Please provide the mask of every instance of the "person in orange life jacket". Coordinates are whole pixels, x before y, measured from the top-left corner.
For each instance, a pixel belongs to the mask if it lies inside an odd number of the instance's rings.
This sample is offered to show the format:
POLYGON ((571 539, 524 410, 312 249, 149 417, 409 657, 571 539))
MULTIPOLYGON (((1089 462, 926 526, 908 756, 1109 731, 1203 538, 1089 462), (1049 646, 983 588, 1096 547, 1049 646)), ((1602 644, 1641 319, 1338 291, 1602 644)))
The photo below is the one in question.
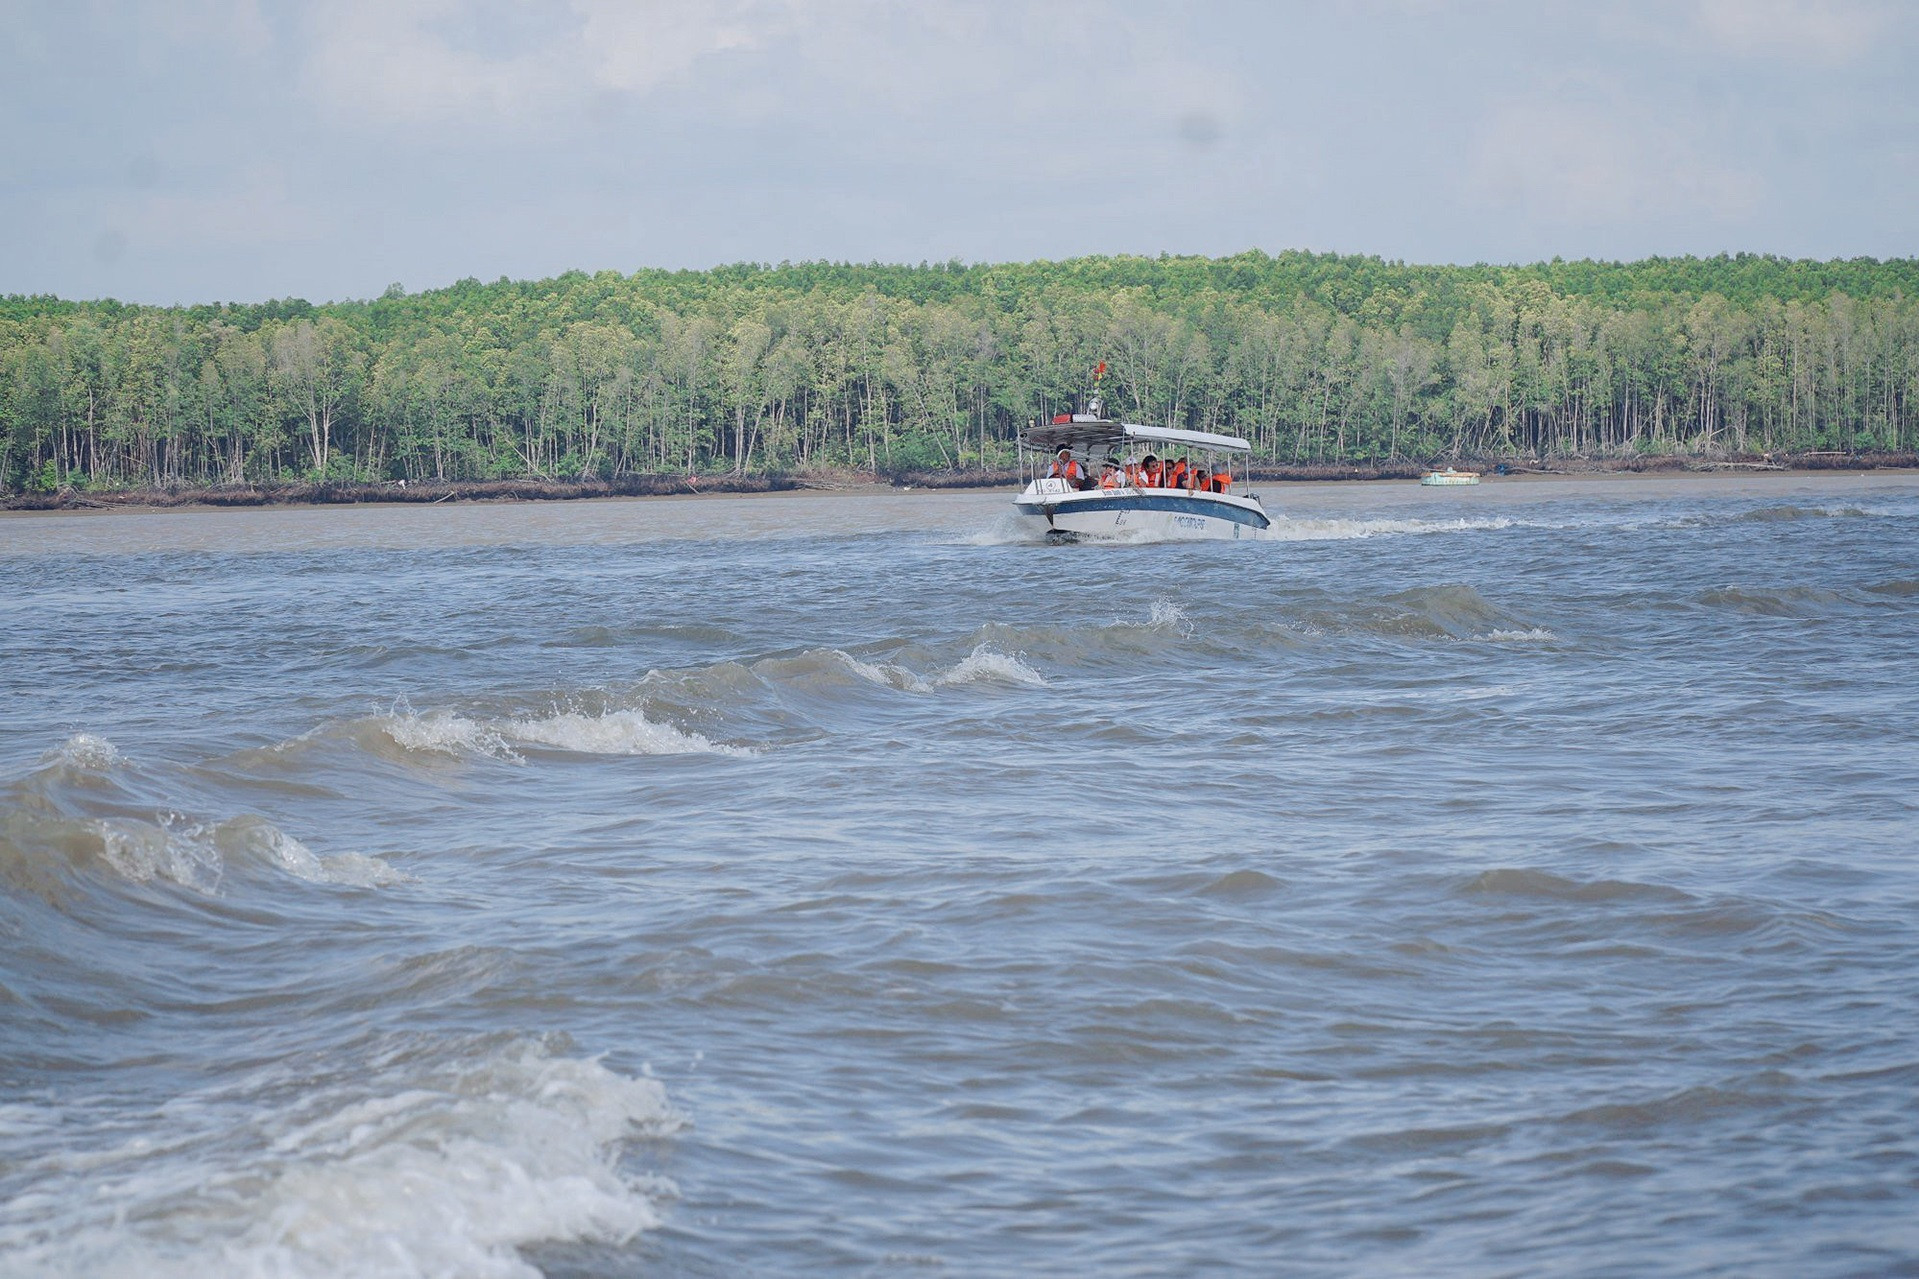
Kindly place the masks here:
POLYGON ((1123 484, 1123 478, 1116 463, 1108 461, 1102 463, 1099 484, 1100 489, 1117 489, 1123 484))
POLYGON ((1211 491, 1211 474, 1208 468, 1204 466, 1195 466, 1190 473, 1187 486, 1191 491, 1211 491))
POLYGON ((1079 488, 1084 477, 1084 471, 1078 462, 1072 458, 1069 448, 1061 448, 1048 473, 1048 478, 1058 478, 1066 480, 1071 487, 1079 488))
POLYGON ((1166 487, 1173 488, 1184 488, 1188 486, 1187 482, 1189 471, 1187 460, 1182 457, 1174 460, 1167 477, 1166 487))
POLYGON ((1122 475, 1124 484, 1129 487, 1137 488, 1142 485, 1141 472, 1141 467, 1138 459, 1129 459, 1123 464, 1122 475))
POLYGON ((1140 482, 1142 487, 1155 488, 1162 486, 1163 474, 1160 461, 1156 456, 1149 453, 1143 458, 1140 470, 1140 482))
POLYGON ((1214 473, 1211 478, 1211 491, 1222 494, 1227 493, 1233 478, 1228 472, 1222 470, 1214 473))

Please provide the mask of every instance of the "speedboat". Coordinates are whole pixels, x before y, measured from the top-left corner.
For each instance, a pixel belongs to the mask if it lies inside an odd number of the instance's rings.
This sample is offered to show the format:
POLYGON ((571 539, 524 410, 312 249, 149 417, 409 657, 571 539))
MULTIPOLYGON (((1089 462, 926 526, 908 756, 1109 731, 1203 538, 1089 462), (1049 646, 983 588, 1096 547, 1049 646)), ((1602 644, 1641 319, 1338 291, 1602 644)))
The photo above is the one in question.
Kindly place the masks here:
POLYGON ((1087 412, 1058 415, 1046 424, 1032 423, 1018 440, 1021 469, 1028 482, 1013 503, 1023 525, 1042 529, 1049 541, 1121 542, 1175 540, 1269 540, 1272 522, 1256 494, 1235 492, 1227 463, 1250 454, 1250 442, 1239 437, 1122 422, 1105 417, 1098 398, 1089 401, 1087 412), (1191 464, 1183 478, 1173 474, 1174 455, 1191 464))
POLYGON ((1424 486, 1452 486, 1477 485, 1480 481, 1480 474, 1476 472, 1460 471, 1449 465, 1443 470, 1434 470, 1421 475, 1419 483, 1424 486))

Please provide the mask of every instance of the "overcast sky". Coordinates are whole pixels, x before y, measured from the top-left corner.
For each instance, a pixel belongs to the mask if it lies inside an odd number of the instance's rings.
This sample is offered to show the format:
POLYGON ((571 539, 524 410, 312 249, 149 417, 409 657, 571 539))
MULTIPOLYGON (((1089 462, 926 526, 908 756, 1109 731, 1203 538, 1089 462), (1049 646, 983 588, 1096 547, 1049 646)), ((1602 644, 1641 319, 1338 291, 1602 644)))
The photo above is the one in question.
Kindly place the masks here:
POLYGON ((880 0, 314 0, 0 1, 0 291, 165 302, 374 296, 395 281, 414 291, 459 279, 804 259, 1001 261, 1108 253, 1340 250, 1432 263, 1755 251, 1814 257, 1919 255, 1919 9, 1915 0, 1673 0, 1616 4, 1505 0, 884 2, 880 0))

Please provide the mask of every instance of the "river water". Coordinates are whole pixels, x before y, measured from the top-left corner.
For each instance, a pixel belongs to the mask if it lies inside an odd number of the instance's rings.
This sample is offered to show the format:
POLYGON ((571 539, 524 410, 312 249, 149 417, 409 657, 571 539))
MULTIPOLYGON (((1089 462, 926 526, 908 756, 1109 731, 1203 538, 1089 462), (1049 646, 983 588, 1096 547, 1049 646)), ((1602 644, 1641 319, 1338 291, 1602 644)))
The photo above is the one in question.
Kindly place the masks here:
POLYGON ((1919 478, 1866 475, 1270 487, 1277 543, 1056 548, 1015 542, 1003 494, 861 495, 0 517, 0 1270, 11 1275, 1724 1275, 1831 1276, 1919 1271, 1919 478))

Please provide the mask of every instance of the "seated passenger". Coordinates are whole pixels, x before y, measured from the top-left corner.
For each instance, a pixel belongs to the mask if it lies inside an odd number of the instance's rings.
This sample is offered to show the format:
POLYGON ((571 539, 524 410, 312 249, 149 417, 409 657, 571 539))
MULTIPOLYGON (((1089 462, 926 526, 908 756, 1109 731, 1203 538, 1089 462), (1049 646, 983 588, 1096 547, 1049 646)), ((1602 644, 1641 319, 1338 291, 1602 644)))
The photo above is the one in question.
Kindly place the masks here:
POLYGON ((1098 486, 1102 489, 1116 489, 1122 486, 1123 478, 1116 463, 1109 461, 1102 463, 1098 486))
POLYGON ((1228 492, 1232 479, 1231 475, 1223 469, 1214 473, 1212 477, 1212 492, 1224 494, 1228 492))
POLYGON ((1182 457, 1174 460, 1167 475, 1166 486, 1170 488, 1188 488, 1189 469, 1186 459, 1182 457))
POLYGON ((1192 491, 1211 492, 1211 472, 1204 466, 1196 466, 1191 470, 1188 486, 1192 491))
POLYGON ((1157 488, 1162 486, 1163 476, 1161 463, 1155 455, 1147 454, 1142 461, 1140 473, 1140 482, 1142 487, 1157 488))
POLYGON ((1084 476, 1084 469, 1072 456, 1069 448, 1060 448, 1046 478, 1056 478, 1065 480, 1069 486, 1076 489, 1081 487, 1084 476))

